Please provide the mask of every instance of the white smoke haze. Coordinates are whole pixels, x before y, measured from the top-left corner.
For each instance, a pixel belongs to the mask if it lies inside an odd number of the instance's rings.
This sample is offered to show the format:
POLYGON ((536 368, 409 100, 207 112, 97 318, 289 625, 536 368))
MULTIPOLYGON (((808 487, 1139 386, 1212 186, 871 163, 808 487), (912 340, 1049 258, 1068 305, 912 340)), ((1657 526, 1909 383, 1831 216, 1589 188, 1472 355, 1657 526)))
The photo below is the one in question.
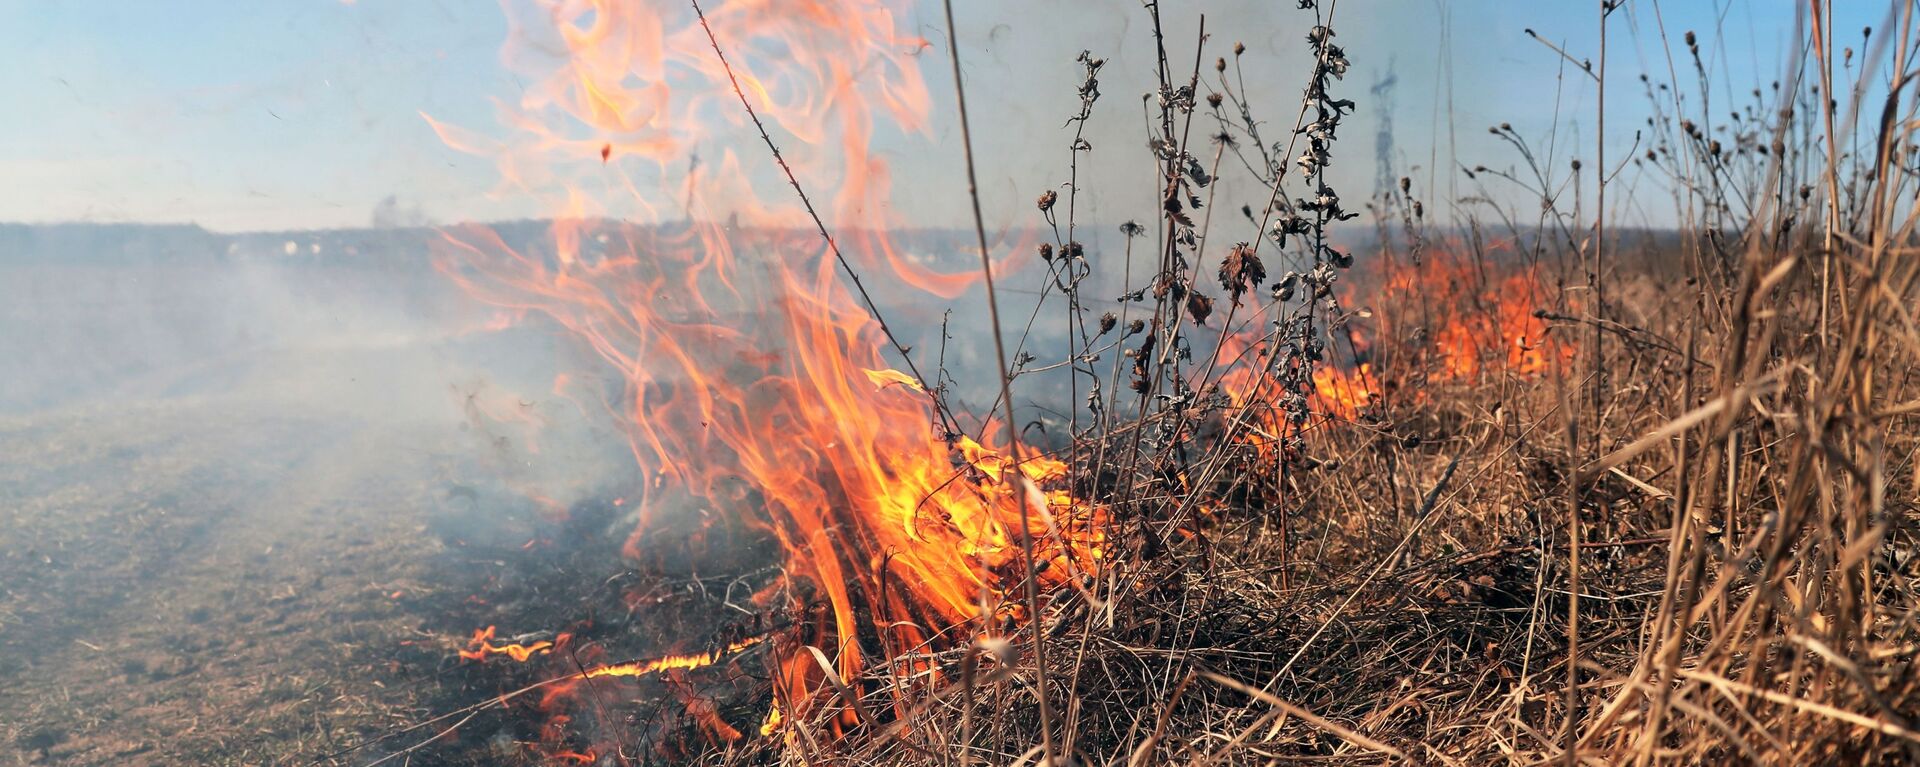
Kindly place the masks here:
MULTIPOLYGON (((434 232, 418 227, 227 235, 189 227, 74 224, 0 227, 7 249, 0 261, 0 353, 9 373, 0 379, 0 413, 17 416, 113 403, 177 400, 229 402, 409 431, 419 441, 394 448, 471 453, 529 493, 563 505, 578 499, 606 480, 613 462, 592 460, 587 454, 620 450, 596 422, 606 415, 553 392, 555 373, 585 368, 568 339, 469 300, 431 268, 425 252, 434 232)), ((418 212, 390 198, 373 215, 381 221, 420 220, 418 212)))

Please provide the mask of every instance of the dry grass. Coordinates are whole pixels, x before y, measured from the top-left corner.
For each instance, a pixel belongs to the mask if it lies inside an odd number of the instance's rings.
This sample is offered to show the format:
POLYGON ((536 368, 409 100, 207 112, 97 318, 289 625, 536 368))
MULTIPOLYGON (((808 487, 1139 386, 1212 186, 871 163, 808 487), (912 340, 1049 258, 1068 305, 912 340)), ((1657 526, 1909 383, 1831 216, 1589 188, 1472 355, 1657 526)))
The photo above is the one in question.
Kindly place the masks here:
MULTIPOLYGON (((1478 260, 1482 276, 1525 265, 1561 275, 1540 308, 1569 354, 1536 373, 1490 361, 1474 377, 1440 381, 1426 365, 1417 317, 1379 323, 1410 332, 1372 340, 1378 376, 1421 395, 1381 397, 1350 420, 1300 411, 1315 366, 1351 365, 1352 338, 1337 290, 1316 291, 1351 258, 1327 244, 1339 201, 1319 173, 1337 138, 1344 51, 1319 45, 1298 127, 1276 147, 1260 140, 1235 61, 1212 65, 1208 41, 1187 72, 1160 40, 1161 101, 1152 121, 1166 207, 1127 252, 1140 299, 1110 332, 1081 314, 1071 195, 1040 205, 1059 238, 1048 287, 1069 306, 1074 398, 1097 406, 1074 415, 1075 494, 1112 509, 1115 549, 1079 587, 1042 597, 1044 618, 1006 638, 906 654, 860 678, 822 684, 824 704, 776 738, 712 754, 715 761, 811 764, 1243 763, 1886 763, 1920 761, 1920 627, 1915 621, 1916 464, 1915 289, 1920 270, 1910 128, 1920 99, 1908 88, 1911 6, 1859 64, 1869 85, 1826 109, 1832 40, 1803 49, 1805 79, 1756 96, 1730 131, 1702 130, 1704 91, 1646 89, 1661 122, 1626 168, 1670 177, 1684 226, 1678 238, 1641 237, 1604 228, 1612 210, 1546 194, 1539 213, 1493 209, 1448 228, 1428 223, 1406 184, 1375 199, 1380 259, 1413 259, 1441 247, 1478 260), (1297 295, 1213 283, 1213 266, 1230 254, 1209 183, 1232 152, 1274 192, 1248 208, 1265 233, 1247 253, 1300 272, 1297 295), (1252 354, 1222 353, 1222 324, 1258 338, 1252 354), (1513 253, 1496 259, 1475 244, 1501 237, 1513 253), (1216 388, 1235 370, 1252 370, 1251 386, 1216 388), (1869 147, 1853 155, 1827 151, 1856 136, 1869 147), (846 709, 884 713, 847 726, 846 709), (1125 339, 1127 321, 1143 318, 1147 329, 1125 339)), ((1476 183, 1560 188, 1583 171, 1541 167, 1520 134, 1500 126, 1522 170, 1468 173, 1476 183)), ((1700 67, 1692 33, 1684 41, 1647 40, 1700 67)))

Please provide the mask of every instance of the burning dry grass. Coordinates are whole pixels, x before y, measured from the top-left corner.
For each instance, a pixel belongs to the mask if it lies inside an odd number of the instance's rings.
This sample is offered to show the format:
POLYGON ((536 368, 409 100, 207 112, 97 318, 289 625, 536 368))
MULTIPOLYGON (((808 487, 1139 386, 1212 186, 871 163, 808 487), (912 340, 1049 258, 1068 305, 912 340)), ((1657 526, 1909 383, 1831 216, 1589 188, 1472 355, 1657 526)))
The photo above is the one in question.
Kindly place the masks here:
MULTIPOLYGON (((1304 465, 1275 476, 1265 455, 1218 450, 1207 461, 1245 462, 1196 494, 1220 500, 1207 521, 1155 544, 1152 526, 1178 503, 1161 500, 1105 578, 1057 596, 1049 613, 1046 664, 1062 751, 1088 763, 1471 763, 1561 760, 1572 720, 1582 762, 1845 763, 1913 759, 1920 685, 1914 666, 1915 524, 1909 457, 1917 436, 1888 415, 1843 415, 1858 391, 1830 400, 1833 375, 1900 381, 1902 367, 1865 354, 1851 372, 1816 373, 1779 347, 1774 361, 1798 382, 1731 383, 1745 339, 1802 338, 1798 353, 1813 357, 1821 335, 1786 318, 1809 303, 1755 282, 1744 290, 1778 300, 1779 312, 1748 327, 1705 328, 1683 321, 1635 331, 1695 351, 1692 360, 1654 343, 1609 345, 1612 392, 1598 418, 1559 394, 1573 385, 1521 374, 1428 390, 1428 397, 1366 407, 1354 424, 1325 424, 1306 435, 1304 465), (1835 442, 1872 428, 1878 453, 1813 445, 1801 419, 1824 405, 1835 442), (1598 434, 1607 457, 1593 461, 1569 435, 1598 434), (1568 584, 1578 551, 1579 612, 1571 613, 1568 584), (1567 695, 1570 661, 1579 665, 1580 693, 1567 695), (1567 531, 1570 502, 1582 528, 1576 544, 1567 531)), ((913 763, 1034 761, 1038 724, 1030 656, 969 678, 968 655, 992 649, 980 642, 918 661, 950 671, 936 684, 902 666, 869 678, 864 708, 902 712, 834 745, 790 739, 778 749, 794 762, 913 763)), ((1911 398, 1910 390, 1874 407, 1884 414, 1911 398)))
MULTIPOLYGON (((650 661, 557 665, 525 692, 554 685, 538 750, 548 762, 624 764, 660 756, 725 763, 863 764, 1432 763, 1842 763, 1920 759, 1915 572, 1914 284, 1920 279, 1906 124, 1920 102, 1905 90, 1905 49, 1874 63, 1902 76, 1861 131, 1879 150, 1843 159, 1821 149, 1836 129, 1799 130, 1828 103, 1804 80, 1757 99, 1736 132, 1708 135, 1686 119, 1655 126, 1640 167, 1669 174, 1686 227, 1679 238, 1630 237, 1606 229, 1605 180, 1541 166, 1519 132, 1497 126, 1526 169, 1467 174, 1540 192, 1540 218, 1529 224, 1504 211, 1433 226, 1406 182, 1375 197, 1379 241, 1357 259, 1329 236, 1349 214, 1324 173, 1353 102, 1334 94, 1348 65, 1327 9, 1303 1, 1313 62, 1294 131, 1269 145, 1233 64, 1203 36, 1185 75, 1150 3, 1161 78, 1148 110, 1162 203, 1153 226, 1125 228, 1127 295, 1117 316, 1089 318, 1079 289, 1093 267, 1074 220, 1082 142, 1073 142, 1067 194, 1042 195, 1049 297, 1066 305, 1072 436, 1038 459, 1007 438, 996 452, 967 437, 935 378, 884 369, 881 339, 898 342, 833 276, 840 248, 777 274, 793 303, 728 326, 702 303, 720 291, 744 291, 726 275, 733 243, 696 224, 688 238, 582 257, 577 231, 562 232, 551 260, 455 238, 471 259, 450 270, 501 303, 538 308, 580 334, 629 378, 636 449, 659 497, 704 497, 776 542, 786 570, 751 587, 747 621, 708 634, 710 649, 650 661), (1242 208, 1256 236, 1225 248, 1213 182, 1231 151, 1271 194, 1242 208), (635 688, 594 684, 660 684, 687 724, 671 750, 633 726, 635 688), (1548 190, 1585 183, 1601 194, 1596 216, 1548 190), (1376 263, 1372 293, 1343 287, 1355 260, 1376 263), (650 365, 665 359, 703 386, 661 382, 650 365)), ((683 57, 723 52, 726 35, 844 27, 871 36, 877 19, 801 17, 698 25, 658 41, 683 57)), ((600 17, 574 54, 596 105, 610 105, 594 39, 620 20, 600 17)), ((1100 59, 1082 55, 1081 125, 1099 98, 1100 59)), ((502 650, 478 635, 474 652, 556 657, 566 642, 502 650)), ((814 126, 819 115, 761 101, 774 122, 814 126)), ((740 81, 718 56, 701 64, 713 87, 740 81)), ((1831 71, 1830 45, 1806 50, 1807 71, 1831 71)), ((578 119, 613 131, 618 115, 576 109, 578 119)), ((898 267, 883 244, 851 262, 898 267)), ((1006 410, 972 430, 989 435, 1015 420, 1006 410)), ((847 137, 866 137, 868 112, 856 110, 847 137)), ((1030 360, 1000 362, 1012 379, 1030 360)))

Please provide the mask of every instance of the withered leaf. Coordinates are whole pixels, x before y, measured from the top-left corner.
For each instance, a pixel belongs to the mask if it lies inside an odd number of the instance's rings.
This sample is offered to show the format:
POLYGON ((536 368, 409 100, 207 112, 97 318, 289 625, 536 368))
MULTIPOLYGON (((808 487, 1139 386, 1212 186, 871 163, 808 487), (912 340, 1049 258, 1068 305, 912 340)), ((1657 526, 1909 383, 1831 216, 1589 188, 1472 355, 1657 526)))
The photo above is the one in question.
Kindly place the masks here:
POLYGON ((1196 291, 1188 293, 1186 303, 1187 311, 1197 325, 1204 325, 1213 310, 1213 300, 1209 297, 1196 291))
POLYGON ((1243 294, 1266 279, 1265 267, 1248 242, 1242 242, 1235 245, 1221 263, 1218 275, 1223 286, 1229 290, 1234 304, 1238 305, 1243 294))

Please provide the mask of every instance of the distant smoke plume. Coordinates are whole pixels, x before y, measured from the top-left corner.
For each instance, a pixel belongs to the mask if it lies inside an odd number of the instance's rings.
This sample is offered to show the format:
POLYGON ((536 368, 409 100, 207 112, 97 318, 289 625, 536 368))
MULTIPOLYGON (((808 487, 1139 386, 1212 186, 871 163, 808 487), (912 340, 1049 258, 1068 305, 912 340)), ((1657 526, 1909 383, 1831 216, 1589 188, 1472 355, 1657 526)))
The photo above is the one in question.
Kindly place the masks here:
POLYGON ((422 227, 431 225, 431 221, 415 203, 403 206, 396 195, 390 194, 378 202, 374 207, 370 216, 370 226, 377 229, 422 227))

